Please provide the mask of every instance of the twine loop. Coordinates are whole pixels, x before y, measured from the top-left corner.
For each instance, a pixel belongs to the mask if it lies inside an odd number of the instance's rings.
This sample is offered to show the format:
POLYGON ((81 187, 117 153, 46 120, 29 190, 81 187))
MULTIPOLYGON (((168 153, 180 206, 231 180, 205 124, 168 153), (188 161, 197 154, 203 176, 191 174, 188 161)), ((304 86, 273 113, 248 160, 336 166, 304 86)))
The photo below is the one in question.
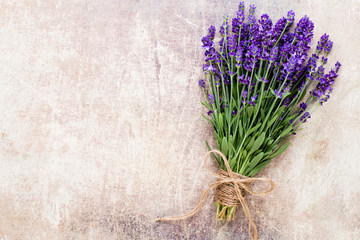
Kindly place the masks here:
POLYGON ((249 221, 249 234, 252 240, 257 240, 257 229, 255 224, 251 217, 250 211, 242 193, 247 192, 252 195, 256 196, 267 195, 274 189, 275 185, 273 181, 267 178, 252 178, 233 172, 231 169, 227 159, 224 154, 217 150, 213 150, 208 152, 205 156, 204 160, 204 164, 208 172, 217 178, 217 181, 210 184, 208 188, 204 192, 196 208, 184 215, 165 218, 156 219, 156 221, 172 221, 185 219, 192 216, 197 213, 205 200, 208 193, 212 188, 216 187, 216 200, 221 204, 228 207, 241 205, 243 210, 249 221), (212 172, 207 165, 207 160, 212 153, 219 154, 222 158, 226 167, 226 171, 221 169, 216 173, 212 172), (258 181, 263 182, 267 182, 270 184, 270 188, 268 190, 261 192, 256 192, 251 189, 248 185, 251 183, 258 181))

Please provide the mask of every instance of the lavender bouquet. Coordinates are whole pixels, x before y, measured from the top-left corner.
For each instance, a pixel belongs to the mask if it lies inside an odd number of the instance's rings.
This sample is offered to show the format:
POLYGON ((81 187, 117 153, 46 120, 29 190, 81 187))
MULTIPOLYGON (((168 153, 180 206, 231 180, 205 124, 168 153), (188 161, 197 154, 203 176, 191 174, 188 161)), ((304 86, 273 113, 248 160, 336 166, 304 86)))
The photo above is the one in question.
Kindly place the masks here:
MULTIPOLYGON (((331 50, 333 45, 326 33, 322 36, 316 47, 315 53, 309 56, 310 45, 313 37, 314 23, 306 16, 300 19, 293 31, 290 31, 295 15, 294 11, 289 11, 286 17, 281 18, 274 24, 267 14, 262 14, 258 21, 255 16, 255 6, 251 4, 247 23, 245 21, 244 5, 242 1, 230 28, 227 15, 219 31, 221 36, 219 44, 215 45, 214 40, 216 30, 214 26, 210 26, 208 35, 202 39, 205 62, 203 69, 205 73, 205 80, 200 80, 199 84, 206 97, 206 101, 200 102, 208 109, 207 116, 201 115, 213 125, 217 147, 226 157, 232 171, 245 176, 252 177, 269 164, 271 160, 285 151, 290 144, 289 140, 311 116, 316 109, 329 99, 336 78, 341 65, 338 61, 333 69, 326 73, 324 66, 327 62, 327 57, 331 50)), ((228 206, 218 201, 217 206, 217 220, 231 220, 234 216, 236 204, 228 206)), ((226 165, 223 158, 219 158, 213 154, 221 169, 226 170, 226 165)), ((211 150, 209 145, 206 141, 207 147, 211 150)))

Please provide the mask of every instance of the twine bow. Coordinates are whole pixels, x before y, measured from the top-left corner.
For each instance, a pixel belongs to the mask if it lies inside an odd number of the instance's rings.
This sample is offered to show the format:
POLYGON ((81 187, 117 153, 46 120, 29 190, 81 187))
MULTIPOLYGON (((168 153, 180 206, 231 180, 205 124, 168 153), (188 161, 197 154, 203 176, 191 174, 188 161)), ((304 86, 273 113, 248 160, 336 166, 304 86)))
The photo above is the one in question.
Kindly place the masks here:
POLYGON ((217 150, 212 150, 207 153, 204 158, 204 164, 208 172, 217 178, 217 181, 210 184, 208 188, 204 192, 196 208, 186 214, 179 216, 169 217, 156 219, 156 221, 173 221, 185 219, 192 216, 198 212, 202 205, 209 191, 214 187, 221 190, 225 185, 227 189, 235 190, 235 194, 230 195, 226 193, 229 191, 221 191, 221 197, 216 196, 220 203, 225 205, 230 202, 232 206, 233 205, 241 205, 243 209, 245 214, 249 220, 249 234, 252 240, 257 240, 257 229, 255 224, 251 217, 250 211, 246 202, 244 198, 241 193, 241 189, 255 196, 266 195, 270 193, 274 189, 275 185, 273 181, 269 179, 265 178, 250 178, 234 172, 231 169, 227 159, 224 154, 217 150), (221 156, 225 164, 227 171, 220 169, 219 174, 212 172, 208 167, 206 162, 208 158, 212 153, 216 153, 221 156), (247 184, 257 181, 268 182, 271 186, 267 191, 261 192, 255 192, 248 187, 247 184), (253 233, 252 235, 251 229, 253 229, 253 233))

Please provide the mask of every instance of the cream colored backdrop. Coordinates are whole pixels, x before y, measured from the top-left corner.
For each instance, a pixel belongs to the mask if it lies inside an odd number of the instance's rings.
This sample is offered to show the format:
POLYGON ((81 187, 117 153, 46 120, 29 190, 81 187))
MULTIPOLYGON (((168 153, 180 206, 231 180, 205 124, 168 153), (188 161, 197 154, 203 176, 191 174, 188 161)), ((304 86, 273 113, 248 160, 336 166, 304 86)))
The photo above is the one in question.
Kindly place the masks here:
MULTIPOLYGON (((220 26, 223 14, 235 14, 239 1, 208 0, 166 1, 145 0, 95 1, 42 1, 0 1, 0 239, 238 239, 248 239, 246 219, 241 211, 237 211, 237 220, 227 225, 216 224, 212 193, 198 215, 188 220, 175 223, 154 223, 156 217, 185 213, 196 205, 204 189, 214 180, 204 169, 202 159, 206 152, 205 139, 212 140, 211 127, 199 114, 205 112, 199 101, 203 96, 196 82, 203 77, 201 39, 211 24, 220 26)), ((257 15, 267 12, 274 21, 292 9, 296 11, 296 22, 306 13, 314 22, 316 40, 326 31, 335 43, 330 58, 329 66, 339 60, 343 65, 331 99, 313 115, 302 131, 297 134, 287 152, 273 161, 259 176, 265 176, 275 180, 276 188, 268 197, 247 197, 261 239, 330 239, 360 239, 360 96, 360 53, 360 1, 298 0, 246 1, 247 8, 252 2, 257 5, 257 15)))

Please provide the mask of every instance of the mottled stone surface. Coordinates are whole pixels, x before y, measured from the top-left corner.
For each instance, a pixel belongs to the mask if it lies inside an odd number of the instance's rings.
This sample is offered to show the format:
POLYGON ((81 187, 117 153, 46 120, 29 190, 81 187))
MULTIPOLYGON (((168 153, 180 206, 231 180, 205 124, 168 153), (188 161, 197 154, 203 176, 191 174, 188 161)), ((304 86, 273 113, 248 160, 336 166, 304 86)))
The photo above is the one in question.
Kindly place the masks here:
MULTIPOLYGON (((202 160, 206 150, 204 139, 212 140, 211 127, 199 114, 206 111, 198 101, 203 97, 196 83, 202 76, 202 53, 200 40, 211 23, 219 27, 224 13, 234 14, 239 2, 230 0, 144 1, 83 1, 9 1, 0 2, 0 190, 0 239, 247 239, 247 221, 242 212, 238 211, 236 220, 228 225, 216 224, 212 193, 200 213, 188 220, 172 223, 154 223, 156 217, 185 213, 195 206, 206 186, 214 180, 204 169, 202 160)), ((330 239, 360 239, 360 101, 359 57, 360 35, 360 1, 298 0, 264 1, 256 0, 257 14, 268 12, 274 19, 283 16, 290 8, 296 11, 296 20, 307 13, 314 20, 316 38, 326 31, 335 43, 330 60, 331 65, 338 59, 343 66, 332 97, 324 108, 319 109, 296 137, 287 152, 273 161, 259 176, 266 176, 274 180, 277 185, 274 191, 267 197, 248 197, 248 201, 259 230, 260 239, 330 239)))

